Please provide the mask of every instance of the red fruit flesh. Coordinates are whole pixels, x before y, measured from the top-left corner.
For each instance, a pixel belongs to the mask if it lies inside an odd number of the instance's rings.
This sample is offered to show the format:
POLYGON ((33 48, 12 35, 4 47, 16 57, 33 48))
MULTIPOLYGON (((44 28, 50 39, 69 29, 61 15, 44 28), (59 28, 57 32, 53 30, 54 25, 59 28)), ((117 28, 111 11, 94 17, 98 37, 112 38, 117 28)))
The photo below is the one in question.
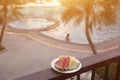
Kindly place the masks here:
POLYGON ((71 57, 67 56, 65 57, 64 57, 58 60, 55 64, 60 68, 67 70, 69 66, 70 58, 71 57))
POLYGON ((60 68, 62 68, 63 67, 64 59, 59 59, 61 60, 58 60, 55 64, 60 68))
POLYGON ((65 57, 64 60, 63 67, 64 69, 68 69, 69 65, 70 59, 69 57, 65 57))

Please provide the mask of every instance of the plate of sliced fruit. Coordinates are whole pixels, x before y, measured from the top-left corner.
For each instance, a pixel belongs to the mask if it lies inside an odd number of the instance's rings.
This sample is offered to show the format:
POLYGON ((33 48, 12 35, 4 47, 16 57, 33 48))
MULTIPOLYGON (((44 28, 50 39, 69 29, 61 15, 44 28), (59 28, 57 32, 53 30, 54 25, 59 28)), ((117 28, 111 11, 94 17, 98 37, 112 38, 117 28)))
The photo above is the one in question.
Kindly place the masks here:
POLYGON ((64 55, 63 55, 59 56, 59 57, 54 59, 51 63, 51 65, 52 69, 58 72, 63 73, 73 73, 81 69, 82 65, 80 61, 76 58, 72 56, 64 55))

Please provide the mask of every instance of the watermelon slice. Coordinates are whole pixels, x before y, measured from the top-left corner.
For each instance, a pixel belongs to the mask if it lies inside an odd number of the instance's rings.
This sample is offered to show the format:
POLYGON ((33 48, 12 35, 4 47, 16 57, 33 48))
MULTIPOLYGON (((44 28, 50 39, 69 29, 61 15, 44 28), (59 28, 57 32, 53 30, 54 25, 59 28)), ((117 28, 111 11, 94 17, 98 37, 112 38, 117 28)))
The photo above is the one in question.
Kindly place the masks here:
POLYGON ((64 71, 76 69, 79 65, 80 64, 75 57, 63 55, 64 56, 60 56, 58 61, 55 62, 55 65, 57 69, 64 71))
POLYGON ((70 59, 70 57, 68 56, 62 56, 64 57, 60 57, 58 61, 55 63, 56 67, 60 69, 61 70, 68 70, 70 59))

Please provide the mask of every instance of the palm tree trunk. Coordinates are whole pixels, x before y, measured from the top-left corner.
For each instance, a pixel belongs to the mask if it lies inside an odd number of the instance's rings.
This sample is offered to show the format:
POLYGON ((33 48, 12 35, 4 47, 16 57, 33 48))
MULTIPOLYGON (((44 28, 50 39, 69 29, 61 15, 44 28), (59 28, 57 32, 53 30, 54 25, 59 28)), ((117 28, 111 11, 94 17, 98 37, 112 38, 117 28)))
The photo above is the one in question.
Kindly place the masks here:
POLYGON ((86 16, 86 25, 85 23, 86 27, 85 25, 86 29, 86 36, 89 44, 94 55, 98 53, 97 52, 94 45, 90 36, 89 29, 89 18, 87 14, 86 16))
POLYGON ((3 23, 0 36, 0 48, 2 45, 2 41, 5 29, 7 20, 7 5, 5 3, 3 7, 5 8, 3 8, 4 10, 4 14, 3 18, 4 16, 3 23))
POLYGON ((0 39, 0 46, 2 45, 1 42, 2 44, 3 35, 5 30, 6 24, 6 19, 5 19, 1 30, 0 39))

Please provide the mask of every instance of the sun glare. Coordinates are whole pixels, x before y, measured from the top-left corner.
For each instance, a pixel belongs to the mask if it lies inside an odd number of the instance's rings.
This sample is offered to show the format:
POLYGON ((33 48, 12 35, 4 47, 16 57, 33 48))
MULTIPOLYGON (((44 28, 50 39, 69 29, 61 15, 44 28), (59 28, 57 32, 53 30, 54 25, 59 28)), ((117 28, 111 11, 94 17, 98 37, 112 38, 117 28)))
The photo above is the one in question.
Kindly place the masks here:
POLYGON ((60 2, 59 4, 58 0, 36 0, 36 2, 34 3, 30 3, 26 5, 28 6, 60 6, 60 2))
POLYGON ((37 0, 35 1, 39 4, 44 4, 49 6, 50 5, 59 5, 61 4, 57 1, 59 0, 37 0))

